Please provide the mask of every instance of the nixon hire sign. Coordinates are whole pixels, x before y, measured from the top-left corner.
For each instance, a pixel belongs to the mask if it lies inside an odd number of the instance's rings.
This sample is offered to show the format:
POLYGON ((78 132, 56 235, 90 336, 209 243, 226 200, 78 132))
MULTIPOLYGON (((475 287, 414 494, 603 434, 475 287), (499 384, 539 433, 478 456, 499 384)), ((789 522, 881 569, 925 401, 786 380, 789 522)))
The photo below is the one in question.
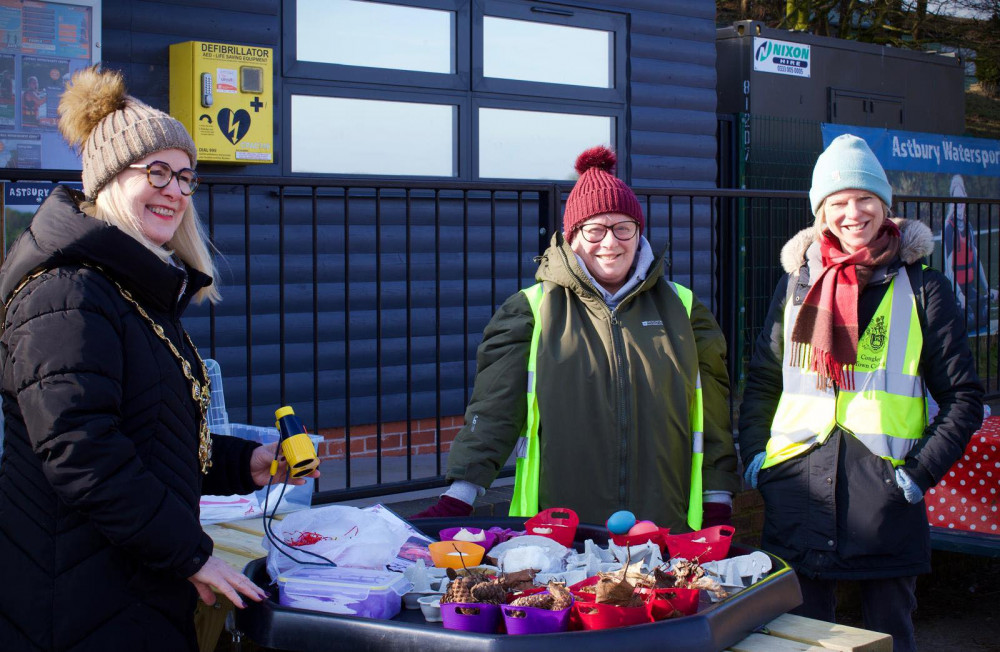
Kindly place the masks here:
POLYGON ((754 70, 764 72, 806 77, 810 77, 810 46, 801 44, 759 37, 754 37, 754 70))

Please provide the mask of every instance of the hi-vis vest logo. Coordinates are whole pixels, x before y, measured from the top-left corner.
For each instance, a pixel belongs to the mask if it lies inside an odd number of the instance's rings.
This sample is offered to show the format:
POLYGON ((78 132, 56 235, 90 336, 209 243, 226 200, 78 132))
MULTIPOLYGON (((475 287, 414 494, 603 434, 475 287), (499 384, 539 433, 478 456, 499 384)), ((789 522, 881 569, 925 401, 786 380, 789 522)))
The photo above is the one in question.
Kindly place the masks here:
POLYGON ((885 320, 884 316, 878 316, 868 329, 869 333, 869 343, 872 350, 876 352, 880 351, 884 346, 886 342, 887 330, 885 324, 885 320))
POLYGON ((806 77, 810 77, 810 46, 796 43, 758 37, 754 37, 754 70, 764 72, 806 77))

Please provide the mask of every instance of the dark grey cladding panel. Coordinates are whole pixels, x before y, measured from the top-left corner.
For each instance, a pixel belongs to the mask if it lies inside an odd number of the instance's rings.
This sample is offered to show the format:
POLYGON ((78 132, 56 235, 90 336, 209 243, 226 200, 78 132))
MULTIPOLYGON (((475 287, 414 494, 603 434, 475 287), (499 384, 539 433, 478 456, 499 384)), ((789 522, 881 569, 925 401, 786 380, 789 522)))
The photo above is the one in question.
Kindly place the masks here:
MULTIPOLYGON (((349 412, 352 424, 372 423, 378 414, 386 421, 463 413, 475 370, 475 349, 494 308, 520 287, 533 283, 538 236, 538 207, 531 197, 522 202, 523 223, 517 225, 517 203, 501 195, 493 212, 483 195, 473 195, 467 212, 460 197, 444 193, 438 211, 424 198, 411 203, 408 237, 403 200, 387 192, 380 209, 381 228, 376 239, 375 204, 372 194, 353 190, 349 206, 349 246, 344 247, 344 198, 324 189, 314 216, 311 197, 288 191, 283 212, 275 189, 254 189, 247 203, 241 189, 217 188, 213 194, 212 235, 221 252, 220 283, 224 301, 214 308, 215 331, 210 331, 208 306, 194 306, 184 320, 205 356, 213 351, 223 367, 227 404, 232 420, 267 425, 281 400, 294 404, 312 428, 342 426, 349 412), (284 220, 284 248, 279 253, 279 218, 284 220), (313 219, 318 256, 313 267, 313 219), (283 301, 278 282, 283 268, 285 284, 283 301)), ((712 187, 716 179, 715 3, 687 0, 623 0, 613 3, 578 0, 561 3, 628 15, 629 89, 622 173, 634 187, 712 187)), ((168 108, 168 48, 171 43, 194 40, 257 45, 282 50, 282 1, 276 0, 143 2, 106 0, 103 5, 103 58, 106 65, 124 70, 133 93, 157 107, 168 108)), ((691 286, 708 305, 713 291, 712 212, 706 203, 674 205, 672 215, 659 198, 646 203, 655 250, 671 242, 674 280, 691 286)), ((276 61, 275 139, 277 164, 231 168, 204 165, 203 170, 247 176, 283 174, 282 66, 276 61)), ((208 218, 208 191, 195 195, 198 209, 208 218)))

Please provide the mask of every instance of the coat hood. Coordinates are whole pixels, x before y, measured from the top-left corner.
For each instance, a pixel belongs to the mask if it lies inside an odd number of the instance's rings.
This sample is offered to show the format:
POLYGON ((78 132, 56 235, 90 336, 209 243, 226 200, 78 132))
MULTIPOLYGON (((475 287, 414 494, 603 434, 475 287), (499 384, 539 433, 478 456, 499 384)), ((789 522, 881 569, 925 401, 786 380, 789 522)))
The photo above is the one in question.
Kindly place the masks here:
MULTIPOLYGON (((55 188, 36 213, 27 229, 13 244, 0 273, 0 299, 5 305, 24 277, 37 270, 90 263, 100 266, 137 297, 142 304, 163 312, 173 313, 185 281, 185 271, 165 263, 142 244, 118 228, 85 214, 79 207, 84 198, 82 193, 61 185, 55 188)), ((187 286, 177 308, 182 310, 195 292, 211 283, 211 278, 195 269, 187 267, 187 286)))
MULTIPOLYGON (((900 228, 901 236, 899 258, 906 264, 912 264, 931 254, 933 250, 933 237, 930 228, 920 221, 901 218, 889 218, 900 228)), ((810 245, 815 242, 818 234, 816 227, 812 226, 800 231, 787 242, 782 248, 780 258, 783 269, 788 274, 796 273, 805 260, 805 254, 810 245)))

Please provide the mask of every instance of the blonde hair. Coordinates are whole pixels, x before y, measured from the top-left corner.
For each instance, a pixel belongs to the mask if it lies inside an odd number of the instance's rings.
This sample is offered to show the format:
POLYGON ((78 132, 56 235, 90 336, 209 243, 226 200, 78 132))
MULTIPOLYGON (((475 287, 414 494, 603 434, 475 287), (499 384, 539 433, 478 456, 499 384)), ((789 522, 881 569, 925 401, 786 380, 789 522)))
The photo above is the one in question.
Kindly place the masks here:
POLYGON ((148 184, 144 174, 125 179, 116 174, 98 193, 93 204, 95 217, 122 230, 139 242, 166 263, 172 255, 177 255, 182 261, 212 278, 213 284, 199 290, 192 299, 199 303, 207 300, 214 304, 222 300, 216 284, 218 273, 212 254, 212 247, 192 201, 188 202, 180 223, 172 238, 162 247, 155 244, 143 233, 139 216, 135 215, 125 189, 126 184, 148 184))
MULTIPOLYGON (((823 233, 826 229, 825 216, 825 206, 826 198, 824 198, 815 212, 815 218, 813 226, 815 233, 815 238, 818 242, 821 238, 823 233)), ((891 208, 885 202, 880 199, 880 202, 883 208, 884 214, 884 219, 889 219, 892 215, 891 208)))

